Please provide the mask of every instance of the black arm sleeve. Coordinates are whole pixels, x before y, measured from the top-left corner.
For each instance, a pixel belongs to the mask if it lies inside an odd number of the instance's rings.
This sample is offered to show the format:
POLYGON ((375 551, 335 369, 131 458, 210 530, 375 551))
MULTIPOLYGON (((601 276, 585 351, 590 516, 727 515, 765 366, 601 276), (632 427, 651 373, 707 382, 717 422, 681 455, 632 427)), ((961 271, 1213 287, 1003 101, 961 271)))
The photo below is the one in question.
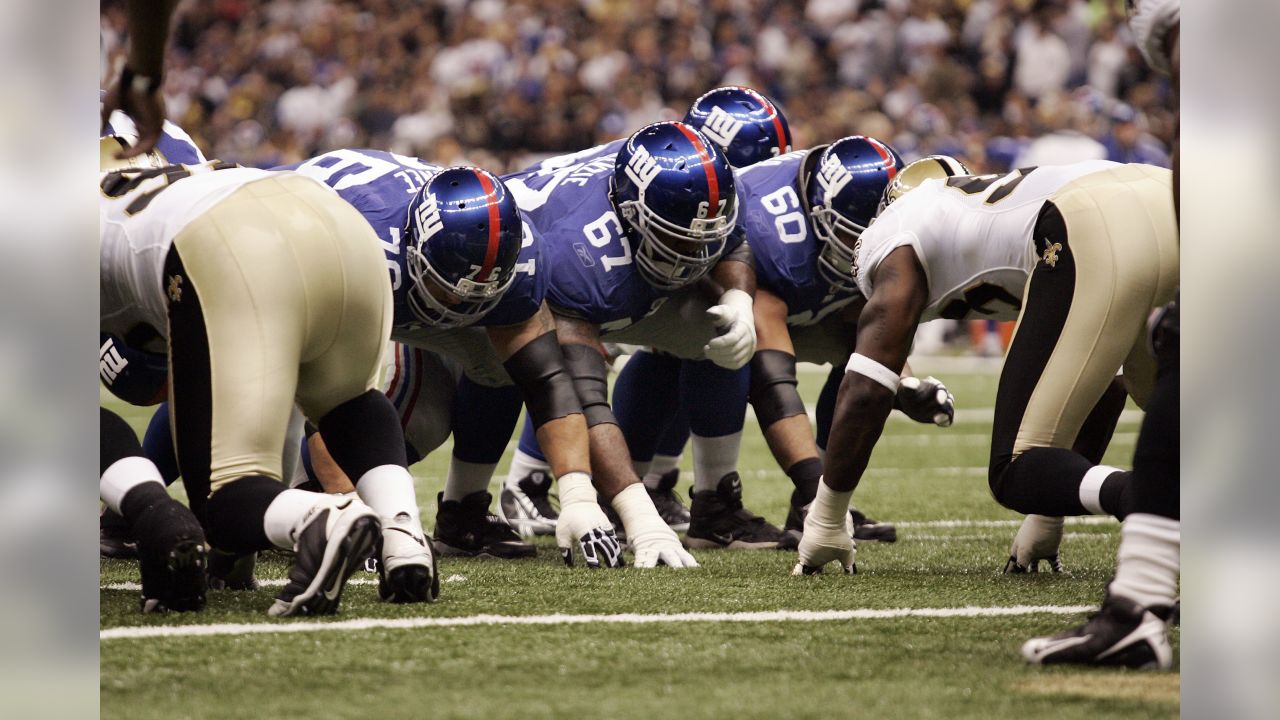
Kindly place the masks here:
POLYGON ((597 425, 617 423, 608 403, 607 392, 607 367, 603 356, 596 350, 590 346, 578 344, 569 344, 562 347, 566 365, 572 377, 574 386, 589 428, 597 425))
POLYGON ((751 361, 750 399, 762 430, 782 419, 805 413, 805 408, 797 389, 796 364, 795 356, 779 350, 760 350, 755 353, 751 361))
POLYGON ((506 370, 521 391, 535 429, 550 421, 583 411, 580 401, 563 352, 553 332, 546 332, 523 346, 504 363, 506 370))

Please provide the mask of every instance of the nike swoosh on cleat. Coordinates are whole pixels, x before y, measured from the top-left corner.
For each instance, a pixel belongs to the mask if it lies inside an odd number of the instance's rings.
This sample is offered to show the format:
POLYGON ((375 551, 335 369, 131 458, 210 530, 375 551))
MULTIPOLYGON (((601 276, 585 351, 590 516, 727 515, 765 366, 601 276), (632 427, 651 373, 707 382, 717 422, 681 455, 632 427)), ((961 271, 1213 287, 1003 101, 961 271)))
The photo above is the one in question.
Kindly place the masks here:
POLYGON ((1093 637, 1091 633, 1080 637, 1065 638, 1058 640, 1049 640, 1033 651, 1036 658, 1041 659, 1051 654, 1072 648, 1086 643, 1093 637))

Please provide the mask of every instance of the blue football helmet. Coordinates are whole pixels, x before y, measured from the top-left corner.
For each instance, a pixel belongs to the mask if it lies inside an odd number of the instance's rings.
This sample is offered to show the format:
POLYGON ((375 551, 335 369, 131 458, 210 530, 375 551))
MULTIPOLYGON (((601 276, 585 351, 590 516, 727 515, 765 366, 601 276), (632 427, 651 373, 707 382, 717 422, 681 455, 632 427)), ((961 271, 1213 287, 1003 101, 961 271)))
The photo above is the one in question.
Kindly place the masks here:
POLYGON ((522 221, 513 197, 499 178, 484 170, 472 167, 453 167, 433 175, 409 205, 405 234, 406 268, 412 282, 408 294, 409 305, 417 317, 429 325, 444 328, 461 327, 473 323, 494 307, 513 282, 522 240, 522 221))
POLYGON ((770 99, 748 87, 726 86, 709 91, 695 100, 684 118, 683 122, 697 129, 719 146, 734 167, 742 168, 791 151, 791 134, 785 117, 770 99))
POLYGON ((719 261, 736 221, 738 206, 733 171, 720 148, 684 122, 658 122, 645 127, 630 136, 617 153, 611 184, 611 198, 633 247, 636 266, 646 281, 662 290, 676 290, 701 278, 719 261))
POLYGON ((839 140, 821 149, 807 180, 806 191, 814 233, 823 244, 818 259, 819 273, 834 287, 851 292, 857 290, 853 268, 859 237, 876 215, 885 188, 905 165, 897 152, 882 142, 862 136, 851 136, 839 140))

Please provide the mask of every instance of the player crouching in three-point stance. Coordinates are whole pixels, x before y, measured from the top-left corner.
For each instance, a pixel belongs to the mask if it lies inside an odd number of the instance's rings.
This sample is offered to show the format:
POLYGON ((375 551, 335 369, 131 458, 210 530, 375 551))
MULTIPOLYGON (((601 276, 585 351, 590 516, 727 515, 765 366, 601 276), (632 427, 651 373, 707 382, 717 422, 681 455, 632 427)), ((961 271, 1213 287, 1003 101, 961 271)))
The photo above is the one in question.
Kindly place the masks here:
MULTIPOLYGON (((335 613, 345 581, 374 546, 381 546, 380 594, 394 602, 429 601, 439 592, 434 559, 422 528, 396 412, 376 386, 391 322, 391 297, 384 262, 368 225, 357 212, 321 184, 300 175, 247 169, 216 161, 197 165, 123 168, 105 173, 101 180, 101 330, 126 338, 141 328, 168 339, 171 411, 182 475, 207 479, 211 491, 203 517, 211 546, 233 553, 249 553, 275 546, 298 553, 286 585, 268 612, 273 616, 335 613), (355 481, 360 500, 287 489, 281 483, 281 445, 294 401, 319 427, 338 465, 355 481)), ((108 503, 114 498, 128 520, 136 493, 164 491, 147 473, 111 475, 109 467, 102 481, 108 503)))
POLYGON ((938 317, 1019 318, 1001 376, 996 402, 990 469, 991 490, 1000 504, 1028 515, 1014 541, 1007 570, 1029 572, 1044 558, 1056 567, 1063 515, 1106 513, 1122 516, 1129 511, 1129 473, 1099 464, 1118 409, 1105 395, 1122 364, 1125 384, 1141 406, 1155 383, 1153 361, 1145 342, 1145 321, 1151 310, 1171 300, 1178 281, 1178 252, 1168 170, 1095 161, 1065 166, 1020 169, 1003 176, 955 175, 956 160, 926 157, 905 169, 885 191, 885 207, 859 241, 853 272, 868 301, 859 320, 857 352, 851 355, 839 394, 825 476, 806 522, 795 573, 810 573, 835 560, 852 570, 853 548, 844 526, 849 501, 885 423, 917 323, 938 317))

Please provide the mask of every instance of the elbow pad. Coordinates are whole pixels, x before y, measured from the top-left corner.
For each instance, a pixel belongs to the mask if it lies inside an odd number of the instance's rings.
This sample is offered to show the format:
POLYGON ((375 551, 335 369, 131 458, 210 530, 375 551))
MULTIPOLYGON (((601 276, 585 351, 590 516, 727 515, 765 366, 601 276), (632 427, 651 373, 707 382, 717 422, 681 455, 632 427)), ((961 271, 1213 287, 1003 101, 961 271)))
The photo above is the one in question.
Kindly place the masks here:
POLYGON ((167 357, 163 354, 146 352, 129 346, 113 335, 100 332, 99 368, 101 381, 113 395, 131 404, 142 406, 159 404, 166 396, 168 377, 167 357))
POLYGON ((569 344, 562 347, 566 365, 572 378, 576 393, 589 428, 603 424, 618 424, 607 401, 607 367, 603 356, 592 347, 579 344, 569 344))
POLYGON ((751 361, 750 398, 762 431, 781 419, 805 413, 805 408, 797 389, 796 364, 795 356, 779 350, 760 350, 755 353, 751 361))
POLYGON ((550 421, 583 411, 580 401, 563 352, 554 332, 546 332, 526 344, 505 362, 504 366, 514 382, 520 389, 534 427, 538 428, 550 421))

